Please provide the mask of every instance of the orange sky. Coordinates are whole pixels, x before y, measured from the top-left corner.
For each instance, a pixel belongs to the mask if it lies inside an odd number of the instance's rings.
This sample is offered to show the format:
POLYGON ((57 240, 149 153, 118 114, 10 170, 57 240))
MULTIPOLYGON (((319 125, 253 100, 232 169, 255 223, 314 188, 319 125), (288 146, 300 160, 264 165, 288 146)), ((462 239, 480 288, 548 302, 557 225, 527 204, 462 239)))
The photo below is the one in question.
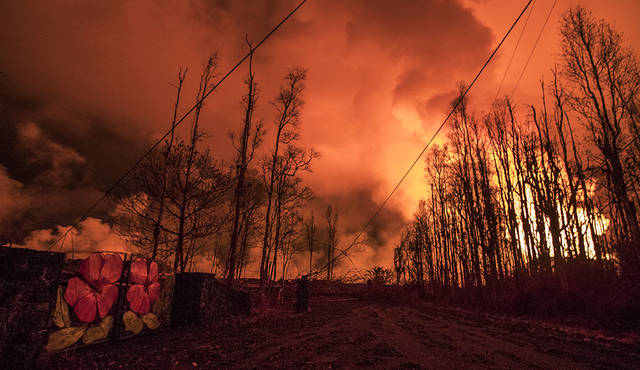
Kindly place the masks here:
MULTIPOLYGON (((27 231, 67 224, 78 215, 168 126, 178 67, 190 67, 187 91, 192 91, 200 66, 209 52, 219 52, 223 73, 245 53, 244 36, 257 41, 296 4, 294 0, 256 1, 118 1, 3 2, 0 6, 0 108, 4 111, 0 144, 0 198, 5 206, 0 213, 0 223, 26 219, 27 231)), ((347 234, 362 226, 375 207, 387 195, 440 122, 460 80, 470 81, 526 1, 486 0, 359 1, 311 0, 256 53, 255 68, 261 91, 259 113, 269 129, 275 115, 268 102, 274 98, 286 68, 300 65, 309 70, 302 122, 302 141, 321 153, 308 180, 322 204, 339 201, 347 234)), ((614 24, 632 47, 640 51, 639 1, 559 0, 516 94, 518 102, 537 103, 537 81, 557 61, 559 16, 569 7, 581 4, 614 24)), ((246 69, 242 68, 208 99, 202 127, 210 135, 207 140, 216 156, 229 159, 230 146, 225 132, 240 126, 242 85, 246 69)), ((422 168, 419 164, 381 218, 378 244, 388 247, 368 251, 370 257, 361 257, 364 264, 390 258, 390 245, 398 238, 403 217, 409 217, 422 193, 422 168)), ((510 93, 542 25, 553 0, 537 0, 501 93, 510 93)), ((522 26, 518 27, 469 96, 480 110, 493 98, 522 26)), ((270 149, 268 138, 263 150, 270 149)))

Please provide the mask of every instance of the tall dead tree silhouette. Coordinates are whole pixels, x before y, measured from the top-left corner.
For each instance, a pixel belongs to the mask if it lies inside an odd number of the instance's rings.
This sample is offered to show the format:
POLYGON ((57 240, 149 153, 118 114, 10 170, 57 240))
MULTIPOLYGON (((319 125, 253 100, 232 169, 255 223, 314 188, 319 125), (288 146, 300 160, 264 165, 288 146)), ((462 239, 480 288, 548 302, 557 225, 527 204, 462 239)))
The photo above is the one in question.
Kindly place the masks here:
POLYGON ((309 252, 309 274, 313 273, 312 272, 313 266, 313 259, 314 243, 316 236, 316 226, 314 217, 314 213, 312 212, 310 217, 308 221, 304 225, 306 244, 307 242, 307 249, 309 252))
POLYGON ((274 201, 277 179, 277 170, 281 146, 285 146, 298 139, 299 135, 297 130, 299 125, 300 111, 303 104, 302 95, 305 86, 304 82, 306 78, 306 71, 299 68, 289 70, 289 72, 285 78, 285 86, 282 87, 278 96, 274 103, 277 113, 276 127, 274 148, 268 161, 268 171, 265 177, 266 189, 266 205, 263 240, 260 267, 260 285, 262 290, 268 278, 269 271, 268 267, 271 251, 271 247, 270 243, 273 231, 273 211, 274 201))
MULTIPOLYGON (((255 111, 258 98, 258 87, 255 81, 255 75, 252 68, 253 56, 251 52, 248 65, 249 71, 245 81, 247 92, 242 101, 244 108, 244 123, 236 143, 235 134, 230 133, 230 137, 234 146, 236 152, 235 165, 233 171, 235 186, 233 204, 233 210, 234 214, 232 224, 227 271, 227 281, 231 283, 236 275, 238 247, 238 241, 242 232, 242 224, 245 223, 245 236, 248 232, 250 218, 240 219, 244 215, 249 216, 250 213, 243 212, 243 205, 246 203, 245 198, 247 191, 247 183, 246 178, 250 163, 252 162, 256 148, 260 145, 263 136, 262 123, 261 121, 254 122, 253 115, 255 111)), ((252 50, 252 43, 247 41, 249 49, 252 50)))
MULTIPOLYGON (((175 272, 185 271, 193 259, 203 240, 219 230, 223 223, 223 218, 217 210, 222 204, 226 193, 228 180, 207 149, 197 148, 201 133, 198 128, 202 104, 196 108, 192 130, 188 141, 173 135, 165 144, 162 152, 155 151, 145 158, 114 195, 118 197, 119 213, 116 217, 116 230, 123 235, 138 248, 141 254, 158 259, 167 265, 172 265, 175 272)), ((196 96, 201 97, 214 74, 217 60, 214 55, 206 61, 196 96)), ((179 80, 179 88, 181 88, 185 73, 181 73, 179 80)), ((179 100, 179 96, 176 101, 175 113, 179 100)))
MULTIPOLYGON (((635 243, 631 256, 640 261, 639 249, 640 233, 636 206, 631 198, 629 184, 638 172, 632 161, 627 161, 621 147, 632 137, 638 137, 638 119, 637 102, 640 89, 640 76, 637 59, 630 49, 623 44, 621 35, 609 24, 603 20, 596 19, 589 11, 581 6, 568 11, 563 17, 561 27, 561 39, 563 63, 562 75, 572 92, 569 101, 574 111, 581 115, 581 120, 591 132, 591 138, 606 162, 604 169, 619 216, 622 232, 635 243)), ((611 214, 612 219, 618 218, 611 214)))
POLYGON ((327 279, 329 280, 333 279, 334 266, 335 262, 335 252, 337 247, 338 239, 338 219, 339 215, 337 210, 335 210, 330 204, 326 209, 325 217, 327 224, 328 241, 327 246, 327 258, 328 262, 327 269, 327 279))

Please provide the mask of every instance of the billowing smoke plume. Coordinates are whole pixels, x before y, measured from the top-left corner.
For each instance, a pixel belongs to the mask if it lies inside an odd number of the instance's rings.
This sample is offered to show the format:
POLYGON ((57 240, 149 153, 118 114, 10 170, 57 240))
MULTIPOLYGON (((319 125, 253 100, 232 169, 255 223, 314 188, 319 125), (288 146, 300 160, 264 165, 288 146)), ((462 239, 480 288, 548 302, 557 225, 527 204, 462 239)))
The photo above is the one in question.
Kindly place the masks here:
MULTIPOLYGON (((168 128, 179 66, 189 68, 182 111, 195 100, 193 94, 202 61, 212 52, 219 53, 221 74, 246 52, 245 35, 256 42, 296 4, 295 0, 263 1, 195 1, 185 2, 1 2, 0 11, 0 192, 3 242, 29 243, 41 238, 36 230, 51 230, 71 224, 144 150, 168 128)), ((397 2, 381 0, 337 1, 311 1, 256 52, 254 68, 260 92, 258 112, 270 133, 275 114, 269 102, 274 99, 287 68, 301 65, 309 70, 302 121, 302 142, 322 153, 307 180, 318 197, 317 212, 330 202, 341 211, 343 241, 348 239, 361 228, 413 160, 455 92, 455 82, 469 77, 469 71, 477 70, 488 52, 493 36, 489 28, 480 23, 471 11, 457 1, 428 0, 397 2)), ((388 260, 389 251, 424 190, 419 167, 368 230, 372 251, 359 253, 362 265, 388 260)), ((242 69, 228 79, 206 104, 201 126, 208 134, 206 142, 216 157, 228 160, 231 152, 226 133, 242 124, 240 102, 246 70, 242 69)), ((103 204, 90 216, 105 220, 113 210, 113 205, 103 204)), ((270 136, 266 136, 261 155, 270 150, 270 136)), ((188 119, 180 130, 188 130, 191 123, 188 119)))

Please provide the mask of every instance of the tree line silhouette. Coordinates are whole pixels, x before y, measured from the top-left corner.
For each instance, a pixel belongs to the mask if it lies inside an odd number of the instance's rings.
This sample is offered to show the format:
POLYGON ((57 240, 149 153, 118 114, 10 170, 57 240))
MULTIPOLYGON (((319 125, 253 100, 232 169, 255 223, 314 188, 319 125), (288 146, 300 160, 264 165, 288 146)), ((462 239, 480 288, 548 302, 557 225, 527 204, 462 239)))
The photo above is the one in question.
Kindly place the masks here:
MULTIPOLYGON (((540 82, 540 101, 520 110, 509 97, 495 102, 488 113, 481 114, 471 111, 466 100, 459 102, 451 121, 447 143, 430 151, 425 164, 427 197, 419 203, 414 217, 394 251, 394 264, 397 282, 406 281, 426 286, 433 292, 450 292, 467 288, 479 295, 496 297, 511 287, 522 291, 537 277, 556 288, 563 295, 590 278, 611 282, 621 276, 632 284, 640 275, 640 243, 637 214, 640 153, 638 95, 640 88, 640 73, 634 52, 623 42, 621 34, 605 21, 597 19, 586 9, 578 7, 564 13, 560 26, 561 52, 559 64, 552 69, 551 80, 540 82)), ((608 289, 618 289, 617 283, 608 289)))

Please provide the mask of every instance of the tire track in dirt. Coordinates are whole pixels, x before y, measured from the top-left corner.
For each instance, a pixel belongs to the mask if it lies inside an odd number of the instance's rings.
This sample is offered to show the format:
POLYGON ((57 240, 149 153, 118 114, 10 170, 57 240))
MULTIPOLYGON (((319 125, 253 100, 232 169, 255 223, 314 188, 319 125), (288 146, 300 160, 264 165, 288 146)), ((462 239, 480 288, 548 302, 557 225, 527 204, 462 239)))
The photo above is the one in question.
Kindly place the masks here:
POLYGON ((139 349, 133 352, 115 342, 82 349, 64 356, 59 356, 45 367, 65 369, 83 368, 156 368, 160 367, 181 368, 194 368, 194 363, 203 368, 287 368, 304 369, 355 368, 404 369, 437 368, 551 368, 555 369, 608 368, 640 368, 640 345, 590 338, 582 335, 548 328, 536 323, 498 317, 426 304, 406 305, 367 301, 352 301, 330 302, 317 299, 312 306, 313 311, 303 314, 283 311, 268 318, 206 329, 187 328, 131 339, 126 346, 139 349))
POLYGON ((467 317, 435 309, 431 310, 426 306, 419 310, 411 307, 378 305, 375 304, 354 310, 351 320, 352 325, 361 329, 368 327, 374 331, 375 339, 393 348, 396 355, 385 360, 384 367, 399 367, 408 364, 429 368, 456 368, 465 367, 502 368, 552 368, 556 369, 603 368, 636 368, 640 362, 637 345, 631 352, 626 352, 616 346, 608 347, 565 336, 549 330, 530 330, 525 327, 487 319, 480 315, 467 317))
MULTIPOLYGON (((444 342, 450 350, 446 356, 464 360, 467 366, 498 368, 613 368, 637 368, 640 361, 638 345, 629 346, 618 343, 595 343, 578 336, 568 336, 558 331, 513 324, 503 319, 488 319, 479 314, 467 314, 439 309, 434 306, 424 305, 420 310, 400 306, 389 308, 389 315, 395 317, 402 328, 413 334, 416 339, 438 337, 440 342, 444 342)), ((431 343, 422 341, 426 351, 431 343)))

